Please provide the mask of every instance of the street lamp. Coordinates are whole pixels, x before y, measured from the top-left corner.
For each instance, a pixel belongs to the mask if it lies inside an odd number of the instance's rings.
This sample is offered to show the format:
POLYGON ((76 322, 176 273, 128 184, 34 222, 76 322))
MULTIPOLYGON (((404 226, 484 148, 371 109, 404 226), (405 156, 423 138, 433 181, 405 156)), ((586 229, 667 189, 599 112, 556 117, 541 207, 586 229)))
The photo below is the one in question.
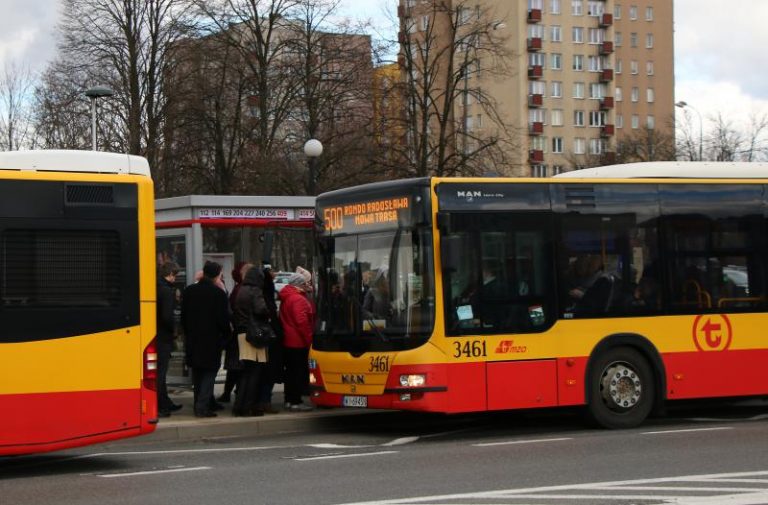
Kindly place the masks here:
POLYGON ((308 190, 309 194, 314 196, 316 191, 316 169, 315 167, 317 158, 323 153, 323 145, 318 139, 309 139, 304 145, 304 153, 308 159, 309 173, 309 179, 308 190))
POLYGON ((92 150, 97 151, 96 122, 96 102, 99 97, 111 97, 114 93, 112 89, 106 86, 95 86, 85 91, 85 95, 91 100, 92 122, 92 150))
POLYGON ((697 115, 699 119, 699 155, 699 161, 703 161, 702 149, 703 147, 703 126, 702 117, 699 111, 684 101, 679 101, 675 103, 675 106, 679 108, 684 109, 688 108, 694 111, 697 115))

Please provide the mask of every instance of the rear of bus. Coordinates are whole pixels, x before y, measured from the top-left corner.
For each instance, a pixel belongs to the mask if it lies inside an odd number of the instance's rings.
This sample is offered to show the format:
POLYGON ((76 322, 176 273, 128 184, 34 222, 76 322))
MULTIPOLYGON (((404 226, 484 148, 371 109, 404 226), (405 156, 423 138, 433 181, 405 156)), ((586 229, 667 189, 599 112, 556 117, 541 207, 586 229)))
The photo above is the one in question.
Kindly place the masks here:
POLYGON ((155 383, 155 281, 153 188, 146 159, 133 156, 79 151, 33 151, 0 154, 0 407, 0 455, 38 453, 118 439, 153 432, 157 418, 155 383))

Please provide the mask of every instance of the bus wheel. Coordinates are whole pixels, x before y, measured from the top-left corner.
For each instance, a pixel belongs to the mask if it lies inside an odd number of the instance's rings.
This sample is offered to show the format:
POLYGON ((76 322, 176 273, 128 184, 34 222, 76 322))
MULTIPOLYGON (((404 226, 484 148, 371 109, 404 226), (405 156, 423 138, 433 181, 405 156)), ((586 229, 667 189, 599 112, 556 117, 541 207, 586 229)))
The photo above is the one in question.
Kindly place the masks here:
POLYGON ((607 352, 597 359, 590 374, 588 412, 591 419, 601 427, 615 429, 636 427, 644 421, 652 409, 655 392, 655 385, 652 371, 647 361, 639 352, 629 348, 617 348, 607 352))

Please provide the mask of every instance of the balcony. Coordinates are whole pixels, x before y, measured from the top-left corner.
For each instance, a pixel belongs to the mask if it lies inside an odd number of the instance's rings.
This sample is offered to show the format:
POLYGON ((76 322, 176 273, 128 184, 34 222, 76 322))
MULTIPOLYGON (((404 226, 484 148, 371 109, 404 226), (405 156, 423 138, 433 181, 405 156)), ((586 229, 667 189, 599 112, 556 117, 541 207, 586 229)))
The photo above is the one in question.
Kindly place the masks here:
POLYGON ((543 104, 543 95, 541 94, 532 94, 528 95, 528 103, 529 107, 533 108, 537 108, 542 106, 543 104))
POLYGON ((605 124, 601 129, 601 137, 610 137, 614 135, 614 125, 610 124, 605 124))
POLYGON ((542 48, 542 38, 538 37, 527 38, 527 48, 529 52, 539 52, 542 48))
POLYGON ((605 97, 600 100, 600 109, 602 110, 606 110, 613 109, 614 107, 614 101, 613 97, 605 97))
POLYGON ((529 79, 540 79, 543 75, 543 67, 540 65, 535 65, 528 68, 528 75, 529 79))
POLYGON ((534 136, 538 136, 543 134, 543 122, 531 122, 533 123, 529 123, 529 135, 534 136))
POLYGON ((609 27, 613 25, 613 15, 609 13, 603 13, 599 20, 599 26, 604 28, 609 27))
POLYGON ((527 18, 527 22, 533 24, 540 23, 542 19, 542 10, 540 9, 529 9, 527 18))
POLYGON ((609 82, 613 80, 613 70, 611 69, 604 69, 600 74, 600 82, 609 82))
POLYGON ((533 150, 529 150, 529 162, 532 163, 542 163, 544 160, 544 154, 543 150, 531 149, 533 150))
POLYGON ((609 41, 605 41, 600 44, 599 49, 599 54, 602 55, 609 55, 613 53, 614 51, 613 42, 609 41))

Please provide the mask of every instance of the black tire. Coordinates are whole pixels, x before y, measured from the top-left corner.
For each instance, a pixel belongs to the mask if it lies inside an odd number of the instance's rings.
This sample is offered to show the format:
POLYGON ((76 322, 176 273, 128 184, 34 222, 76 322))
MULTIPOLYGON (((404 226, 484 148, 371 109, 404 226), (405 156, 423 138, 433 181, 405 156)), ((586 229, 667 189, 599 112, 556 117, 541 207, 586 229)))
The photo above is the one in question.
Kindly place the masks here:
POLYGON ((653 372, 647 360, 636 350, 626 347, 619 347, 599 355, 592 365, 589 378, 587 412, 591 420, 599 426, 611 429, 623 429, 637 427, 647 418, 652 409, 656 392, 656 387, 653 372))

